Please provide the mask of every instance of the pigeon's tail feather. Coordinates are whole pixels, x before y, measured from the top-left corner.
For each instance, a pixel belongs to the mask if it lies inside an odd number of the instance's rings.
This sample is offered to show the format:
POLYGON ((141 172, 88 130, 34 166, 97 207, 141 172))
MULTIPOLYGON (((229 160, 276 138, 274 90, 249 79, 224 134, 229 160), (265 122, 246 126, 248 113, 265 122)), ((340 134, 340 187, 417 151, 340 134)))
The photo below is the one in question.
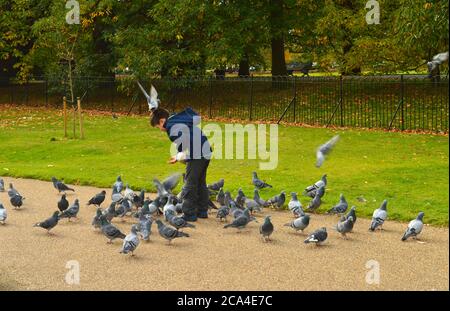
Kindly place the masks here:
POLYGON ((126 235, 122 233, 121 232, 118 236, 118 238, 123 239, 127 236, 126 235))
POLYGON ((226 226, 225 224, 223 228, 225 229, 228 228, 232 226, 232 224, 227 224, 226 226))
POLYGON ((72 188, 67 187, 67 190, 65 191, 70 191, 74 192, 76 191, 72 188))
POLYGON ((192 228, 196 228, 196 226, 192 224, 188 223, 186 223, 186 227, 192 228))
POLYGON ((181 231, 178 231, 177 236, 178 237, 189 237, 189 234, 181 231))

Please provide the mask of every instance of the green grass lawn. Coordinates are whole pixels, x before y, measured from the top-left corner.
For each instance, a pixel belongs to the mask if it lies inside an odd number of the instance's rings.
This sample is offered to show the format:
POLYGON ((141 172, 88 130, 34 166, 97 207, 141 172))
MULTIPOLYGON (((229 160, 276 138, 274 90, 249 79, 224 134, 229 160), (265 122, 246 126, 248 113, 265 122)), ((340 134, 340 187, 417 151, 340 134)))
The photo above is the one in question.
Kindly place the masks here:
MULTIPOLYGON (((425 222, 437 225, 448 225, 449 175, 448 136, 439 136, 376 131, 289 127, 279 126, 279 163, 276 171, 259 171, 259 177, 274 185, 274 189, 260 191, 265 199, 283 190, 301 192, 305 187, 319 179, 322 174, 327 173, 329 183, 321 211, 325 211, 338 201, 340 192, 345 195, 350 204, 357 206, 359 215, 370 216, 384 199, 388 199, 389 218, 404 221, 414 218, 419 211, 425 211, 425 222), (315 150, 318 144, 324 142, 337 133, 341 135, 341 141, 321 169, 315 168, 315 150), (357 196, 362 196, 368 201, 362 204, 356 200, 357 196)), ((34 109, 0 106, 0 175, 48 180, 53 176, 64 179, 68 183, 106 187, 110 187, 119 173, 135 189, 155 190, 152 184, 153 177, 163 178, 174 171, 183 172, 183 164, 167 165, 170 143, 165 133, 149 127, 147 117, 121 117, 113 120, 110 115, 85 115, 85 140, 63 139, 62 116, 59 111, 48 109, 34 109)), ((208 175, 208 183, 225 177, 225 188, 235 194, 240 186, 248 196, 252 196, 251 172, 258 169, 258 160, 212 160, 208 175)), ((309 199, 301 196, 302 205, 308 205, 309 199)))

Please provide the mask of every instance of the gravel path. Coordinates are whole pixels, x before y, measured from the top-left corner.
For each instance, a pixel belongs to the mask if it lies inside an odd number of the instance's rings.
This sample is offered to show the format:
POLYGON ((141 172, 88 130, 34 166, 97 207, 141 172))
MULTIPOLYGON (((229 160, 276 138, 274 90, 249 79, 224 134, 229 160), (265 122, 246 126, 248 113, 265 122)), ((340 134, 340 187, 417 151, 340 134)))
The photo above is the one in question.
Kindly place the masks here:
MULTIPOLYGON (((4 178, 6 184, 12 181, 17 189, 27 198, 21 211, 12 209, 6 192, 0 194, 0 200, 8 210, 7 224, 0 227, 0 290, 32 289, 37 290, 449 290, 449 229, 425 226, 420 242, 413 241, 403 242, 399 241, 407 224, 387 221, 383 232, 368 233, 369 220, 359 218, 349 240, 344 240, 330 228, 337 222, 337 216, 313 215, 308 231, 324 226, 329 228, 328 242, 321 247, 303 244, 304 235, 295 233, 282 225, 293 219, 289 213, 266 210, 264 214, 270 214, 275 227, 272 242, 264 243, 259 236, 259 224, 252 222, 242 234, 230 229, 224 230, 212 214, 210 219, 197 221, 195 229, 188 229, 192 237, 175 240, 171 247, 158 235, 155 223, 152 229, 151 242, 140 244, 134 258, 120 254, 121 241, 116 241, 111 245, 106 244, 106 238, 90 226, 96 208, 84 206, 90 197, 99 192, 99 188, 75 186, 76 193, 68 195, 69 202, 78 197, 82 203, 78 221, 69 222, 64 218, 54 230, 54 236, 48 236, 44 229, 31 227, 34 223, 46 219, 56 210, 56 203, 59 198, 51 183, 33 180, 4 178), (70 285, 65 283, 66 263, 71 260, 77 260, 80 265, 80 285, 70 285), (370 260, 376 260, 380 266, 380 284, 366 284, 366 263, 370 260)), ((122 231, 128 233, 133 219, 127 217, 125 221, 112 220, 122 231)), ((108 196, 105 203, 109 203, 110 190, 106 188, 108 196)), ((257 216, 260 224, 263 216, 257 216)))

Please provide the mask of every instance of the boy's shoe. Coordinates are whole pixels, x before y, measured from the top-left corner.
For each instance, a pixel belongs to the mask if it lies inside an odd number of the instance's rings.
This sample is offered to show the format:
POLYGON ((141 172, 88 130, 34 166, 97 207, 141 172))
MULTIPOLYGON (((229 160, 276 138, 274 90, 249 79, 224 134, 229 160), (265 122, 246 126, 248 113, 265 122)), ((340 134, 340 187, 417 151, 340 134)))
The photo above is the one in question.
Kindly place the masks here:
POLYGON ((198 218, 207 219, 208 217, 208 212, 206 211, 201 211, 203 212, 198 212, 197 215, 198 218))
POLYGON ((186 221, 189 222, 193 222, 197 221, 197 216, 193 215, 187 215, 183 214, 181 217, 186 221))

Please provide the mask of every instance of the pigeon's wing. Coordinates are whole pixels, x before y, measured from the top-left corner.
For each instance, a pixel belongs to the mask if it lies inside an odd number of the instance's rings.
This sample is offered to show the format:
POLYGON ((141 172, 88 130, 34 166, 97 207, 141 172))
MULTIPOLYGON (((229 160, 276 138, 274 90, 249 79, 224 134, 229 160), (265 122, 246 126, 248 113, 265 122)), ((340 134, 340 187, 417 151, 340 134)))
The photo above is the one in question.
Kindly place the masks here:
POLYGON ((165 227, 161 229, 162 235, 168 238, 173 238, 177 236, 177 230, 174 229, 170 227, 166 226, 165 227))
POLYGON ((154 86, 152 85, 151 84, 150 99, 148 102, 149 106, 149 111, 151 111, 157 109, 159 105, 158 94, 154 86))
POLYGON ((146 91, 140 83, 138 80, 137 83, 139 87, 143 93, 146 98, 149 103, 150 101, 150 97, 147 93, 146 91))

